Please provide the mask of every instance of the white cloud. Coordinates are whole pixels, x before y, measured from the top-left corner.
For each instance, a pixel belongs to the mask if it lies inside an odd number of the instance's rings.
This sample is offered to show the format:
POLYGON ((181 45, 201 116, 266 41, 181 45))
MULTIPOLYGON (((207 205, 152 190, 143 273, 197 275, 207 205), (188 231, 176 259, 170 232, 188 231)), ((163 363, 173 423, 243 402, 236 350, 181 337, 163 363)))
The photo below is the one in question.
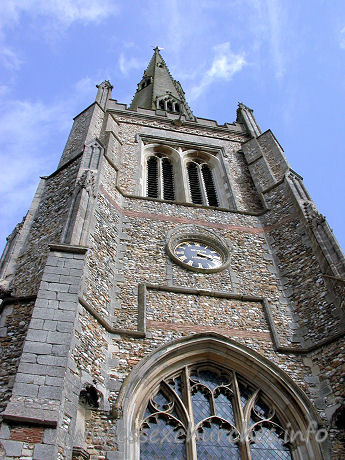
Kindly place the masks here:
POLYGON ((75 83, 72 99, 60 94, 59 102, 47 104, 40 101, 9 99, 9 88, 0 86, 0 154, 0 194, 2 198, 0 202, 0 246, 4 243, 4 239, 12 230, 16 223, 20 221, 30 205, 35 190, 38 184, 40 175, 51 173, 57 165, 60 156, 70 128, 72 119, 81 108, 88 105, 96 95, 95 83, 88 76, 75 83), (1 95, 6 96, 8 101, 1 100, 1 95))
POLYGON ((246 40, 252 51, 247 51, 251 58, 251 64, 257 65, 258 70, 263 66, 267 67, 267 50, 271 56, 269 62, 272 63, 274 75, 279 81, 284 75, 286 70, 287 64, 292 52, 291 41, 291 32, 295 26, 290 21, 289 3, 279 0, 241 0, 241 7, 247 6, 246 23, 245 32, 250 34, 250 41, 246 40))
POLYGON ((0 101, 1 99, 1 98, 7 95, 10 91, 10 90, 9 86, 0 84, 0 101))
POLYGON ((247 64, 243 53, 235 54, 231 50, 229 41, 214 47, 214 51, 215 55, 212 64, 208 70, 206 71, 199 84, 191 89, 191 99, 194 100, 198 98, 216 79, 223 79, 227 81, 231 80, 234 74, 242 70, 243 67, 247 64))
POLYGON ((2 166, 0 172, 0 193, 2 197, 0 204, 0 231, 1 239, 0 244, 3 244, 3 238, 10 233, 15 224, 20 221, 28 208, 34 192, 39 180, 39 176, 50 172, 53 168, 50 149, 50 136, 56 140, 56 133, 60 131, 60 123, 65 109, 61 106, 46 106, 40 102, 13 100, 2 105, 0 116, 0 140, 1 162, 2 166))
POLYGON ((282 50, 282 41, 283 19, 287 16, 283 13, 281 5, 280 0, 267 0, 266 4, 268 12, 268 18, 271 47, 272 55, 275 67, 275 74, 278 79, 284 76, 285 71, 285 67, 284 56, 282 50))
POLYGON ((94 80, 89 77, 85 77, 81 79, 74 85, 79 96, 85 96, 91 98, 95 96, 96 92, 96 84, 94 80))
POLYGON ((121 73, 125 75, 132 69, 136 69, 145 68, 145 64, 142 63, 142 61, 134 57, 129 58, 127 57, 122 53, 121 52, 118 63, 121 73))
POLYGON ((41 16, 52 18, 58 21, 63 25, 68 26, 75 22, 89 23, 92 22, 98 22, 110 16, 118 13, 118 6, 111 0, 22 0, 7 0, 2 6, 1 13, 0 26, 10 26, 19 22, 21 14, 25 13, 34 17, 41 16))
POLYGON ((5 68, 14 71, 18 70, 22 63, 22 59, 18 55, 12 48, 7 45, 10 39, 9 30, 13 35, 13 30, 19 26, 22 18, 33 20, 38 19, 39 25, 35 25, 35 30, 39 27, 40 34, 45 36, 48 40, 60 35, 61 33, 74 23, 81 23, 85 25, 91 23, 98 23, 118 13, 119 9, 116 3, 112 0, 6 0, 1 3, 0 28, 0 61, 5 68))
POLYGON ((340 32, 340 36, 339 45, 342 49, 345 49, 345 27, 343 27, 340 32))
POLYGON ((5 46, 3 46, 0 50, 0 60, 4 67, 10 70, 18 70, 23 62, 16 53, 9 48, 5 46))

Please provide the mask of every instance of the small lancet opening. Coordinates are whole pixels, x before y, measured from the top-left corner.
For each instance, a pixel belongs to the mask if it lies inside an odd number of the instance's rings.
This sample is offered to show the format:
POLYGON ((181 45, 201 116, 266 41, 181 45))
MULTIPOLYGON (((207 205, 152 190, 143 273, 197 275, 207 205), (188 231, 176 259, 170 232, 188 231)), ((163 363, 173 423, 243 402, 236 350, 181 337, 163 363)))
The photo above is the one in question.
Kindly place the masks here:
POLYGON ((207 198, 209 206, 213 206, 218 207, 219 205, 215 187, 212 172, 207 164, 203 164, 201 169, 207 196, 207 198))
POLYGON ((148 159, 147 164, 147 196, 153 198, 158 198, 158 159, 153 156, 148 159))
POLYGON ((198 172, 198 167, 194 162, 190 162, 187 167, 189 182, 191 197, 193 203, 196 204, 203 204, 202 194, 201 189, 198 172))
POLYGON ((75 436, 73 441, 72 460, 76 460, 82 458, 88 458, 87 445, 87 433, 86 427, 87 421, 90 417, 91 411, 99 409, 100 403, 100 394, 93 385, 88 384, 80 391, 79 397, 75 429, 75 436))
POLYGON ((168 200, 173 201, 175 198, 174 188, 173 167, 169 159, 167 158, 163 158, 162 162, 163 184, 163 196, 164 200, 168 200))
POLYGON ((90 385, 86 385, 85 389, 84 389, 80 392, 79 399, 79 403, 86 406, 86 407, 93 408, 97 409, 99 407, 99 403, 98 398, 99 398, 98 393, 94 386, 90 385))

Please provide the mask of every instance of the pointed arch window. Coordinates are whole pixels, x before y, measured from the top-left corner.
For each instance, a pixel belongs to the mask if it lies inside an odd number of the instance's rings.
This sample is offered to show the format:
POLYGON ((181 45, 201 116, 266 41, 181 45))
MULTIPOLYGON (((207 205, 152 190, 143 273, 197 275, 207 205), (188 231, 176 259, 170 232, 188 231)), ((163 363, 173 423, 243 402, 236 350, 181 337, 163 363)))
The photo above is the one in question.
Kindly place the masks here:
POLYGON ((171 160, 169 158, 158 153, 149 157, 147 160, 147 175, 146 179, 147 185, 146 189, 147 191, 147 196, 153 198, 158 198, 171 201, 175 200, 174 180, 173 167, 171 160))
POLYGON ((159 99, 158 99, 156 105, 157 103, 157 108, 173 113, 180 113, 181 111, 181 104, 171 97, 163 97, 159 99))
POLYGON ((144 78, 138 86, 138 89, 139 91, 150 85, 152 82, 152 77, 148 77, 144 78))
POLYGON ((194 160, 187 163, 187 168, 191 201, 196 204, 201 204, 218 207, 219 203, 215 186, 214 179, 212 171, 207 163, 198 161, 199 160, 194 160))
POLYGON ((269 459, 292 459, 290 448, 284 441, 284 431, 275 408, 266 395, 235 372, 209 363, 203 363, 186 366, 160 382, 153 392, 141 417, 140 434, 140 460, 148 460, 154 458, 174 458, 190 460, 216 458, 221 460, 230 459, 260 460, 269 459))

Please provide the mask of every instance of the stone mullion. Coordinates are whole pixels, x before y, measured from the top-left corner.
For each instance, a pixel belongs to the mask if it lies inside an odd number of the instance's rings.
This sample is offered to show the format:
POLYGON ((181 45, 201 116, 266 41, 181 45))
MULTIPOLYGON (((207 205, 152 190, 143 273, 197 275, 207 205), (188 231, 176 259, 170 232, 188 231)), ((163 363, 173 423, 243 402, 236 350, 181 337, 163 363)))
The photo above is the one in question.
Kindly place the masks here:
POLYGON ((202 196, 202 200, 204 205, 208 205, 208 198, 206 189, 203 176, 202 173, 202 165, 199 165, 198 163, 197 167, 199 183, 202 196))
POLYGON ((191 394, 190 377, 189 369, 186 367, 184 368, 183 377, 184 382, 183 389, 183 398, 186 403, 185 403, 188 413, 190 417, 190 421, 188 426, 186 444, 187 460, 197 460, 196 442, 194 430, 195 430, 192 402, 191 394))
POLYGON ((216 408, 214 396, 214 392, 212 390, 210 402, 212 416, 216 416, 217 415, 216 412, 216 408))
POLYGON ((247 427, 245 422, 245 418, 243 410, 241 403, 239 386, 238 385, 237 378, 235 372, 233 372, 233 384, 234 402, 234 406, 235 424, 240 433, 240 442, 239 446, 242 460, 251 460, 251 456, 250 451, 249 444, 246 438, 247 432, 247 427))
POLYGON ((163 199, 164 199, 164 190, 163 175, 162 158, 157 158, 158 179, 158 198, 163 199))

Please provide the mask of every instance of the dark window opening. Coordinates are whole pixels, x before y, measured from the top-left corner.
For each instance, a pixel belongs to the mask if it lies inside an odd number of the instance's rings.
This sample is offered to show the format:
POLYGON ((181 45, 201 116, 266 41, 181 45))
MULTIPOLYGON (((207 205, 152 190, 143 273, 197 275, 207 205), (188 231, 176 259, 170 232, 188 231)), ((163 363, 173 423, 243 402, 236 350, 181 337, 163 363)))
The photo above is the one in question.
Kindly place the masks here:
POLYGON ((180 108, 179 104, 176 103, 175 106, 175 111, 179 113, 180 112, 180 108))
POLYGON ((93 408, 98 408, 99 406, 98 394, 96 389, 91 385, 87 385, 80 393, 79 398, 79 402, 84 405, 93 408))
POLYGON ((147 196, 153 198, 158 198, 158 161, 156 157, 150 157, 147 162, 147 196))
POLYGON ((146 87, 151 83, 151 79, 150 78, 146 78, 148 79, 143 80, 141 84, 139 90, 140 88, 140 90, 145 88, 146 87))
POLYGON ((173 108, 172 103, 173 102, 169 101, 167 103, 167 110, 171 112, 173 111, 173 108))
POLYGON ((200 184, 199 180, 198 169, 197 165, 195 163, 191 162, 192 163, 189 163, 187 168, 190 188, 191 198, 193 203, 198 204, 203 204, 202 195, 200 184))
POLYGON ((162 161, 163 184, 163 199, 173 201, 175 198, 174 189, 173 168, 173 167, 169 159, 165 158, 162 161))
POLYGON ((203 164, 202 167, 202 174, 206 191, 208 203, 210 206, 214 206, 218 207, 219 205, 213 178, 212 172, 208 166, 209 165, 203 164))
POLYGON ((165 107, 164 102, 165 101, 161 100, 159 102, 159 108, 163 110, 165 110, 165 107))

